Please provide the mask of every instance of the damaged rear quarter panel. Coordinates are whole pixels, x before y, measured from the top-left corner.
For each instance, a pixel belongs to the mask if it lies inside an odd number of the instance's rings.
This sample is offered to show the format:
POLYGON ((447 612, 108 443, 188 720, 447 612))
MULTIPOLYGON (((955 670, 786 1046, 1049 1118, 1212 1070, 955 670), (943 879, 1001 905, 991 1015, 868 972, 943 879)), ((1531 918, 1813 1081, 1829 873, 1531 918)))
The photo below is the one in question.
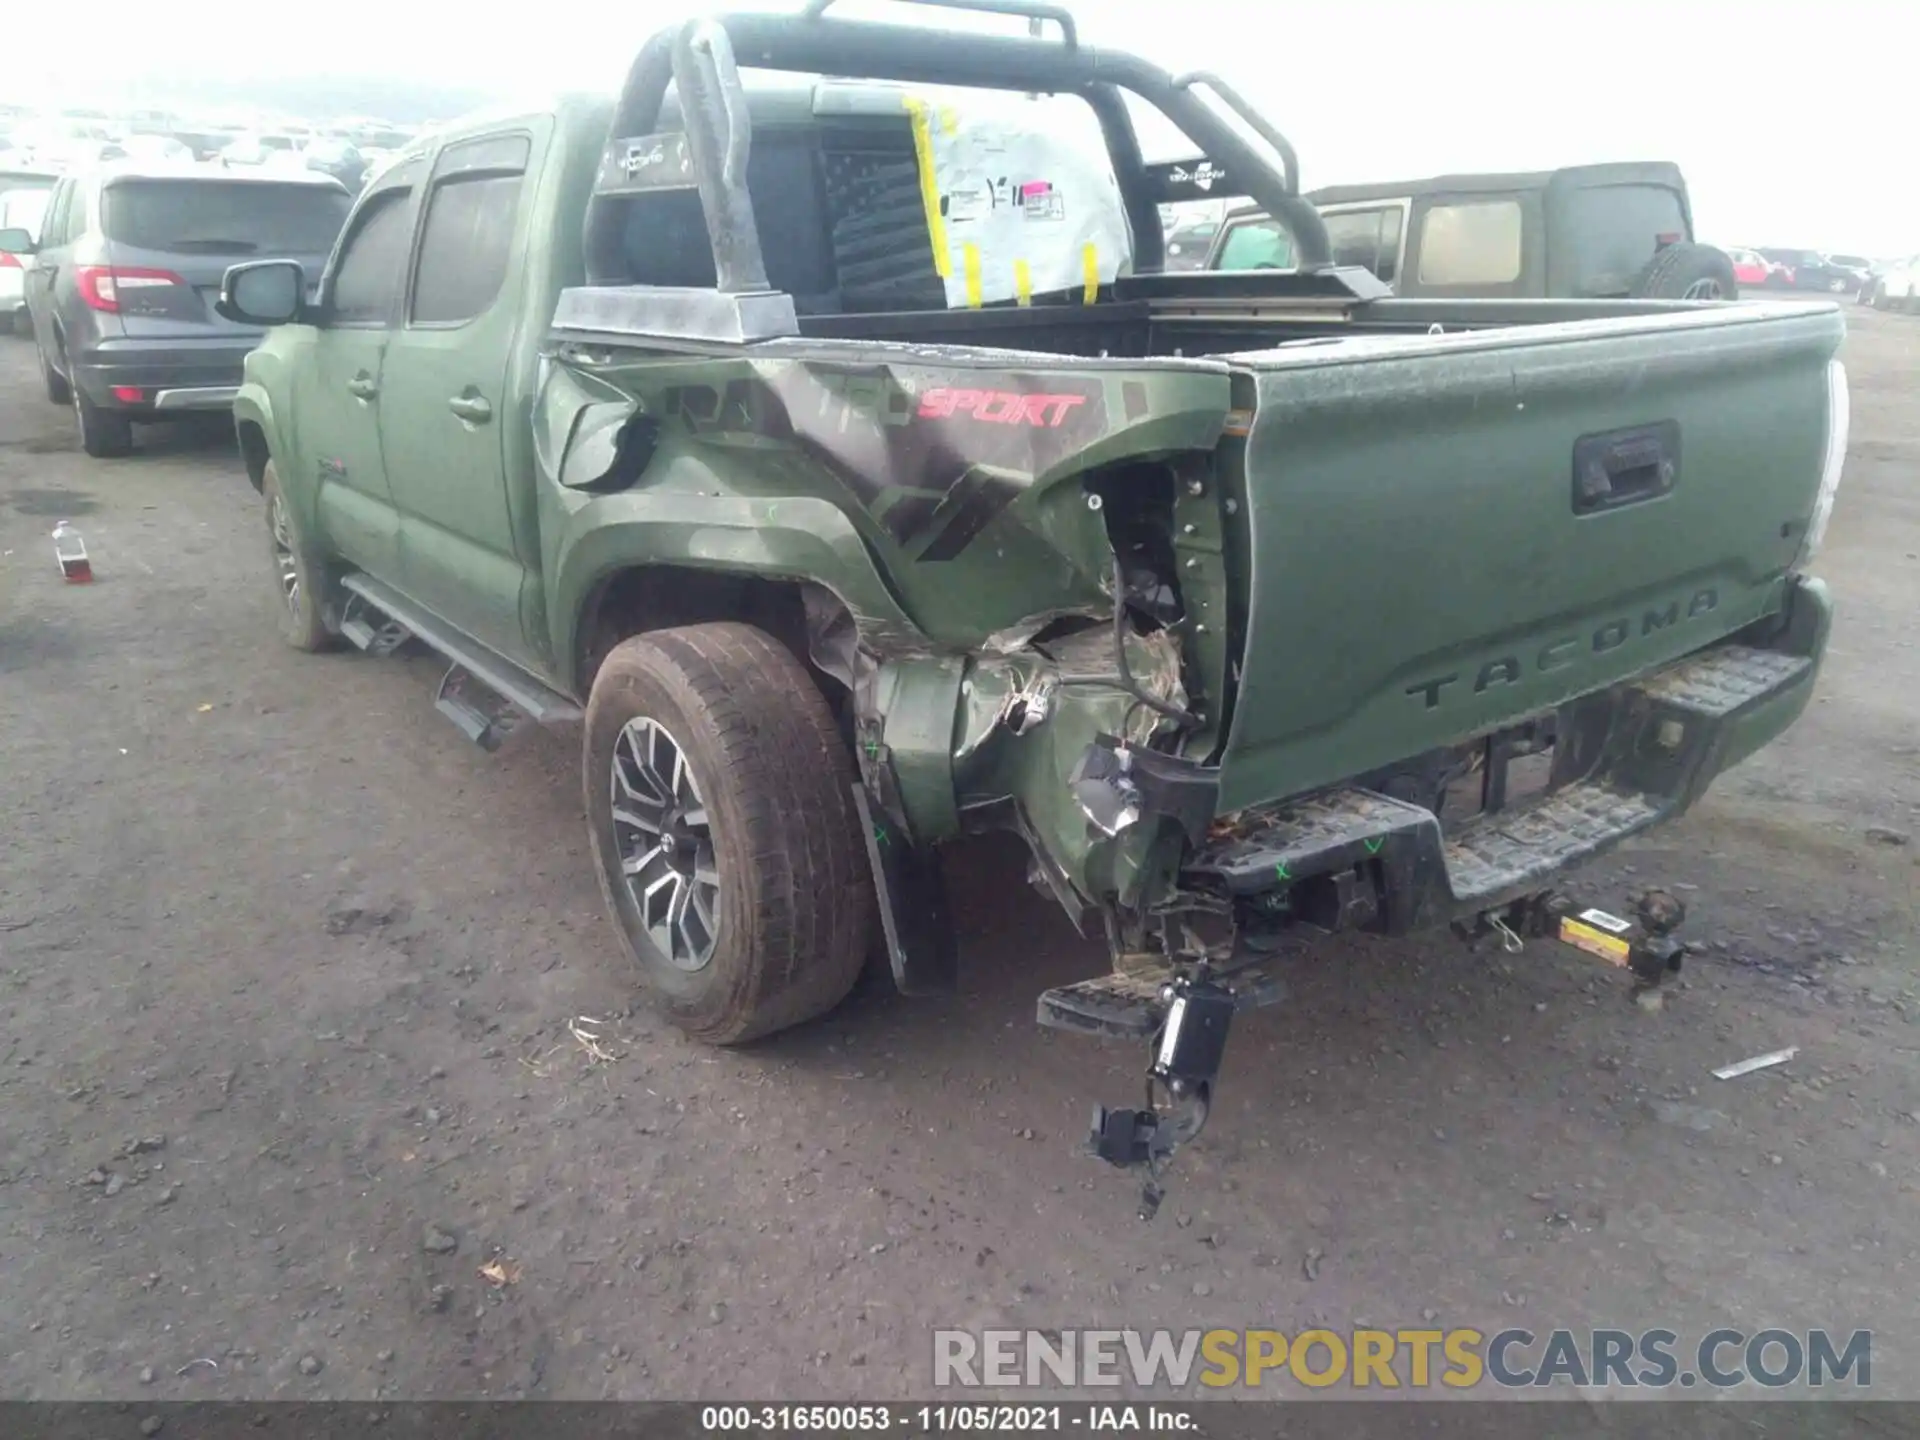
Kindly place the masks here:
MULTIPOLYGON (((801 358, 791 341, 721 356, 662 356, 561 347, 550 366, 535 415, 555 655, 577 656, 579 618, 593 589, 613 571, 639 564, 689 565, 818 583, 852 611, 868 663, 881 668, 928 667, 937 673, 899 693, 952 695, 959 665, 958 700, 946 722, 919 712, 886 732, 910 827, 920 839, 946 838, 962 806, 1004 798, 1017 801, 1055 863, 1079 887, 1124 884, 1140 839, 1094 844, 1065 779, 1094 734, 1121 732, 1134 702, 1116 687, 1076 686, 1055 693, 1050 720, 1021 738, 996 727, 1008 694, 1064 667, 1028 647, 1025 638, 1050 618, 1109 619, 1113 549, 1079 479, 1117 461, 1204 456, 1218 443, 1231 391, 1226 368, 1205 362, 1076 362, 1035 369, 1032 355, 872 346, 801 358), (650 454, 621 488, 600 492, 630 425, 648 427, 650 454)), ((1137 675, 1158 689, 1179 689, 1179 648, 1172 635, 1129 646, 1137 675)), ((1071 673, 1111 671, 1111 640, 1083 647, 1071 673)), ((1151 730, 1150 716, 1135 711, 1132 728, 1151 730)))
MULTIPOLYGON (((920 363, 877 360, 903 347, 865 346, 842 358, 789 358, 791 341, 723 357, 642 357, 623 351, 590 366, 559 362, 546 390, 560 413, 547 416, 549 434, 567 437, 542 460, 550 477, 566 471, 570 444, 610 453, 602 401, 558 392, 581 382, 558 377, 579 367, 590 380, 632 397, 638 414, 659 427, 662 454, 700 455, 710 472, 709 491, 767 500, 812 498, 835 504, 853 523, 913 626, 936 647, 980 649, 995 633, 1048 613, 1105 613, 1111 558, 1102 521, 1073 480, 1119 460, 1211 450, 1218 440, 1231 383, 1224 367, 1172 361, 1168 367, 1033 369, 975 363, 920 363)), ((650 468, 628 493, 661 494, 661 478, 650 468)), ((839 590, 831 573, 808 577, 839 590)))

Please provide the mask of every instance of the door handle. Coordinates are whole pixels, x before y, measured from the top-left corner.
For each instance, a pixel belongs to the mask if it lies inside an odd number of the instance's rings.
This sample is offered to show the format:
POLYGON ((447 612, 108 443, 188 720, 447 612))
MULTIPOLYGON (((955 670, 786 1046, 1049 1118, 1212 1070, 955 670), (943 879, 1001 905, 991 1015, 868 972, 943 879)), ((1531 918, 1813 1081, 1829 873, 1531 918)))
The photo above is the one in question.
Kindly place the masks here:
POLYGON ((347 388, 350 394, 364 401, 372 401, 378 395, 378 386, 374 379, 365 372, 361 372, 350 379, 347 383, 347 388))
POLYGON ((488 423, 493 415, 492 406, 483 396, 464 394, 452 397, 447 401, 448 409, 461 420, 475 425, 488 423))

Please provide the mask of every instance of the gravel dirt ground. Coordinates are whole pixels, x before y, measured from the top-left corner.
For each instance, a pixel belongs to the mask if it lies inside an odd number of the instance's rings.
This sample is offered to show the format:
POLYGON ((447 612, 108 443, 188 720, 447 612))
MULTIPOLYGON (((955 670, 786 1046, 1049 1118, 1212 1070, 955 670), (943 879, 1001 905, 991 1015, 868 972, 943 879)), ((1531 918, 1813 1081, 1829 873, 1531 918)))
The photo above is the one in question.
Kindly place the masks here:
POLYGON ((599 901, 582 826, 574 735, 524 732, 489 758, 433 712, 431 662, 296 655, 277 642, 260 504, 222 427, 146 432, 135 458, 89 462, 66 411, 43 402, 28 342, 0 340, 0 1398, 470 1397, 895 1398, 929 1395, 934 1326, 1456 1325, 1872 1328, 1874 1394, 1920 1398, 1920 1019, 1915 938, 1920 782, 1920 320, 1852 312, 1854 414, 1849 470, 1823 560, 1842 610, 1818 702, 1790 737, 1727 778, 1694 817, 1594 869, 1595 893, 1620 900, 1655 882, 1687 898, 1702 953, 1659 1014, 1631 1005, 1617 976, 1543 942, 1518 955, 1435 942, 1330 944, 1299 969, 1290 1002, 1238 1027, 1211 1129, 1181 1160, 1159 1221, 1140 1225, 1130 1182, 1078 1154, 1091 1104, 1138 1093, 1138 1050, 1042 1033, 1031 1023, 1035 991, 1101 966, 1000 844, 965 848, 952 865, 964 983, 949 1003, 864 994, 822 1022, 738 1053, 692 1045, 638 1007, 599 901), (98 582, 62 585, 47 535, 61 517, 83 531, 98 582), (1722 1083, 1712 1067, 1792 1044, 1791 1064, 1722 1083))

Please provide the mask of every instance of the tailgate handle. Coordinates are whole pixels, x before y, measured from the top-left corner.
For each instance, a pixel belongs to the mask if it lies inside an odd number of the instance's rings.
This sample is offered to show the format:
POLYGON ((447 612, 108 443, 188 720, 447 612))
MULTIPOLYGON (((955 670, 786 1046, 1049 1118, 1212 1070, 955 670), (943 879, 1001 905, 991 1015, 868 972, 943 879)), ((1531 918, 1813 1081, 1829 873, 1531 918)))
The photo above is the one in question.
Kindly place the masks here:
POLYGON ((1680 435, 1676 421, 1662 422, 1581 437, 1575 444, 1573 456, 1572 508, 1576 516, 1614 509, 1670 493, 1678 479, 1680 435))

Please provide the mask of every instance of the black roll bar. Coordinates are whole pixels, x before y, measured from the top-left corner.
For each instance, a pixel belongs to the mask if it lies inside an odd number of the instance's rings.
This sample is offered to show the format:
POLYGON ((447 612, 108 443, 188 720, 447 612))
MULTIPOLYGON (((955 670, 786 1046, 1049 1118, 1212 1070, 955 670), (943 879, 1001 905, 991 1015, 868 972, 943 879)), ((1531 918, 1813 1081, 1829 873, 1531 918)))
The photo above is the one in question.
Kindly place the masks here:
POLYGON ((673 42, 671 70, 678 94, 698 192, 706 218, 714 257, 717 288, 732 295, 770 289, 746 180, 752 129, 746 96, 727 31, 709 19, 683 24, 673 42))
MULTIPOLYGON (((1232 89, 1208 74, 1176 78, 1141 57, 1080 45, 1064 10, 1023 0, 934 0, 946 8, 976 9, 1064 22, 1065 43, 828 18, 817 0, 804 14, 739 14, 690 21, 646 41, 630 68, 612 123, 609 145, 656 130, 669 81, 677 90, 712 244, 719 288, 733 294, 768 288, 745 175, 750 126, 737 66, 885 81, 1081 95, 1095 111, 1115 166, 1142 270, 1156 270, 1164 261, 1164 238, 1133 127, 1119 92, 1130 91, 1158 110, 1232 177, 1233 188, 1285 222, 1293 235, 1302 273, 1330 267, 1330 244, 1321 216, 1297 193, 1297 166, 1291 145, 1232 89), (1204 83, 1274 150, 1278 166, 1194 91, 1204 83)), ((618 220, 605 205, 590 204, 585 238, 590 271, 610 272, 619 245, 618 220)))
MULTIPOLYGON (((900 2, 931 7, 1008 16, 1042 22, 1052 22, 1061 30, 1064 42, 1068 48, 1076 48, 1078 41, 1076 21, 1063 6, 1030 0, 900 0, 900 2)), ((802 12, 807 18, 819 18, 836 0, 809 0, 802 12)))

